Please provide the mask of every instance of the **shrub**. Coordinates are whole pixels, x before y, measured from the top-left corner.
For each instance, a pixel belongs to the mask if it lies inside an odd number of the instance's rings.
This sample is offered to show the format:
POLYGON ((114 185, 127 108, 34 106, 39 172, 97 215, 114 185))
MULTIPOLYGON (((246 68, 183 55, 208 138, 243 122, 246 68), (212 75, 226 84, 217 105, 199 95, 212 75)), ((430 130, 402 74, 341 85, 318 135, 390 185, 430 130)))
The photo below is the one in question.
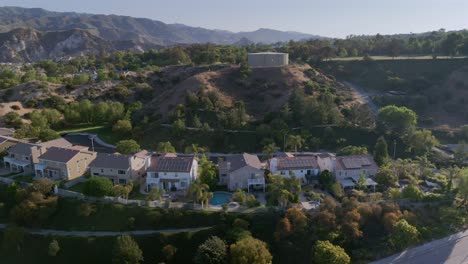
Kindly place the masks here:
POLYGON ((83 190, 83 194, 98 197, 102 197, 113 194, 112 193, 113 187, 112 181, 109 179, 105 177, 91 177, 85 184, 83 190))

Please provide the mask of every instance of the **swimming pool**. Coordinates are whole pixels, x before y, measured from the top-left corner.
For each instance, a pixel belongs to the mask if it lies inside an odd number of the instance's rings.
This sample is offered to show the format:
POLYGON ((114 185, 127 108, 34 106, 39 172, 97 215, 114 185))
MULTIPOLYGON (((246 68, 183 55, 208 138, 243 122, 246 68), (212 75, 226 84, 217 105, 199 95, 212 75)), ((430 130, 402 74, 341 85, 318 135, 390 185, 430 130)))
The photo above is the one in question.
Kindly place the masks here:
POLYGON ((219 206, 230 202, 232 198, 232 194, 227 192, 214 192, 213 195, 213 197, 210 202, 211 205, 219 206))

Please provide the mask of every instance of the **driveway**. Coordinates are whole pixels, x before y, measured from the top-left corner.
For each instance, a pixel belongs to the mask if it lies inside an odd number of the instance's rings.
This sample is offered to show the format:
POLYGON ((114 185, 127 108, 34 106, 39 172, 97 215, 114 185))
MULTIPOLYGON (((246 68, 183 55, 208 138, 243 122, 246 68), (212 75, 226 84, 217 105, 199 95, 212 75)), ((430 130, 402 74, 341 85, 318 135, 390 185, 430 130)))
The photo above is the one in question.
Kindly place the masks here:
POLYGON ((442 239, 427 243, 421 246, 407 250, 384 259, 370 263, 373 264, 426 264, 430 263, 439 264, 464 264, 468 263, 468 230, 458 233, 442 239))

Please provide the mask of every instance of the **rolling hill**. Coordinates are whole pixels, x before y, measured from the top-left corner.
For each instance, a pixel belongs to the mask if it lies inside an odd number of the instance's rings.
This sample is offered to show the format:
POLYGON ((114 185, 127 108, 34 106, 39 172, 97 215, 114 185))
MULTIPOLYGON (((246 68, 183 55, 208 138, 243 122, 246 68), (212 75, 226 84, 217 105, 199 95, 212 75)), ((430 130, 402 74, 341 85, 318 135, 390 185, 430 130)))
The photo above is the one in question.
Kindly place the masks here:
POLYGON ((181 24, 167 24, 159 21, 143 18, 136 18, 127 16, 109 15, 101 15, 85 14, 69 12, 53 12, 38 8, 0 7, 0 32, 7 32, 17 28, 31 28, 41 31, 60 31, 76 29, 86 30, 99 37, 105 40, 112 41, 135 41, 148 44, 159 45, 165 45, 199 43, 232 44, 237 42, 244 38, 257 43, 273 43, 281 41, 297 40, 315 38, 321 38, 318 36, 295 32, 287 32, 269 29, 261 29, 251 32, 243 32, 235 33, 224 30, 214 30, 197 27, 192 27, 181 24))

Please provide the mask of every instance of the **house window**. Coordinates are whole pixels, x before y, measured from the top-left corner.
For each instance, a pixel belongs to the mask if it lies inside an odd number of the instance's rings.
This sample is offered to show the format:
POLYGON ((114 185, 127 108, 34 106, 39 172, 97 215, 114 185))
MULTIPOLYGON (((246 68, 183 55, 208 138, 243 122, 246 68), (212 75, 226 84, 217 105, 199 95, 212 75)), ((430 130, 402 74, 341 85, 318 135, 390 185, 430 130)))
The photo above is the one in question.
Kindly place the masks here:
POLYGON ((179 174, 175 173, 175 177, 178 177, 178 175, 179 174))
POLYGON ((221 174, 221 177, 227 177, 227 174, 221 174))
POLYGON ((127 180, 125 179, 119 179, 118 182, 120 184, 126 184, 127 182, 127 180))
POLYGON ((15 158, 15 154, 10 154, 11 159, 12 158, 15 158))
POLYGON ((104 173, 104 171, 105 170, 101 169, 101 173, 104 173))
POLYGON ((153 176, 153 178, 159 178, 159 173, 154 173, 153 176))
POLYGON ((97 176, 101 175, 98 173, 93 173, 93 175, 97 176))
POLYGON ((280 171, 281 176, 282 175, 285 175, 285 172, 284 171, 280 171))
POLYGON ((25 159, 29 161, 29 157, 25 157, 25 159))
POLYGON ((303 173, 303 170, 299 171, 302 173, 303 173))
POLYGON ((126 171, 124 170, 118 170, 118 174, 126 174, 126 171))
POLYGON ((185 182, 181 182, 180 185, 183 189, 184 188, 187 186, 187 183, 185 182))

